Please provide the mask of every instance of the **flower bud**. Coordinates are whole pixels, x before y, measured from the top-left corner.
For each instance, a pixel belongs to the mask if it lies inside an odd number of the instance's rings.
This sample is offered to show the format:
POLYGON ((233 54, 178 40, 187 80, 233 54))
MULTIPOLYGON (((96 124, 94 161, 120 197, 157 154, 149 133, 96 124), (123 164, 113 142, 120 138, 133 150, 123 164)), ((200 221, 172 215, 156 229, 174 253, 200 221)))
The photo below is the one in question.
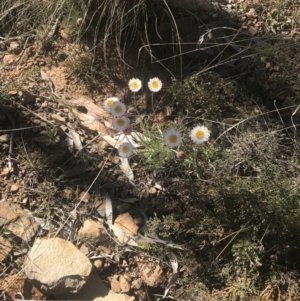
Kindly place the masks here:
POLYGON ((132 127, 129 125, 124 131, 123 129, 123 133, 126 135, 130 135, 132 132, 132 127))
POLYGON ((177 158, 180 160, 183 160, 185 157, 185 153, 183 151, 179 151, 177 154, 177 158))
POLYGON ((77 23, 80 27, 84 22, 83 18, 79 18, 77 19, 77 23))

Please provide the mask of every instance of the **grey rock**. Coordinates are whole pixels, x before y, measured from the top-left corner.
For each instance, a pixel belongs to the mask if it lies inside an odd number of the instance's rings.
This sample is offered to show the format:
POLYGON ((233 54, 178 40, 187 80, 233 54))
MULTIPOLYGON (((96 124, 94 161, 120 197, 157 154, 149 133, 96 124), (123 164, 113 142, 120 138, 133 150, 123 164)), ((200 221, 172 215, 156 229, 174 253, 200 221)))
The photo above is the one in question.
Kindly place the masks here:
POLYGON ((3 64, 6 66, 10 65, 14 62, 17 57, 15 55, 11 54, 6 54, 3 58, 3 64))
POLYGON ((57 300, 92 300, 99 297, 104 297, 108 295, 109 290, 102 281, 95 270, 93 269, 91 274, 82 288, 76 293, 67 293, 58 295, 54 295, 57 300))
POLYGON ((16 204, 8 201, 3 201, 5 202, 1 202, 0 208, 0 226, 5 226, 5 229, 11 232, 15 235, 21 238, 22 240, 27 242, 30 241, 35 234, 39 227, 38 223, 33 220, 27 213, 16 204))
POLYGON ((111 290, 110 292, 107 296, 103 297, 99 297, 93 300, 94 301, 134 301, 135 299, 135 297, 127 295, 128 294, 123 294, 113 293, 111 290))
POLYGON ((14 41, 10 43, 8 50, 9 52, 15 54, 15 55, 19 55, 21 52, 22 51, 19 44, 16 42, 14 41))
POLYGON ((105 229, 101 223, 97 221, 95 221, 91 219, 87 219, 86 221, 85 219, 83 226, 79 231, 79 235, 82 240, 93 245, 98 244, 105 241, 109 239, 109 237, 105 229))
POLYGON ((24 270, 26 275, 36 287, 42 291, 49 292, 53 294, 60 294, 70 292, 78 292, 83 287, 90 275, 92 270, 92 265, 87 257, 81 252, 70 242, 60 238, 46 239, 42 239, 38 238, 35 242, 28 254, 27 258, 24 263, 24 270))

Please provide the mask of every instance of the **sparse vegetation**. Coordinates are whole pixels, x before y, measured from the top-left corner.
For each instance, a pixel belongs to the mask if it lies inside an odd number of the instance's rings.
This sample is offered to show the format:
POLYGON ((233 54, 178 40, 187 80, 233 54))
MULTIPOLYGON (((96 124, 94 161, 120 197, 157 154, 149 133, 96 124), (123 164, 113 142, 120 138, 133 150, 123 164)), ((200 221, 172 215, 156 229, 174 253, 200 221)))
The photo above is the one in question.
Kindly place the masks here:
MULTIPOLYGON (((52 1, 16 1, 6 0, 0 4, 0 36, 4 50, 14 54, 19 59, 0 67, 7 72, 0 76, 1 107, 6 107, 0 115, 0 127, 5 131, 15 130, 14 136, 1 138, 1 197, 30 211, 32 215, 49 223, 41 235, 61 230, 63 238, 76 240, 74 218, 69 212, 78 214, 83 219, 87 216, 98 217, 99 212, 93 198, 108 193, 116 198, 114 213, 129 212, 136 218, 141 234, 167 241, 169 245, 161 244, 139 243, 135 251, 128 249, 120 253, 118 261, 108 256, 111 266, 104 269, 99 275, 107 278, 135 268, 131 255, 140 252, 163 262, 165 277, 171 270, 167 263, 170 257, 176 256, 179 264, 179 277, 168 293, 177 300, 296 300, 300 295, 299 281, 300 263, 298 258, 300 233, 300 162, 298 64, 298 42, 291 33, 285 36, 283 31, 298 30, 297 11, 291 3, 283 0, 267 3, 236 6, 232 16, 227 12, 204 32, 197 31, 198 37, 186 41, 185 25, 192 19, 197 24, 201 18, 195 13, 164 1, 153 2, 145 0, 118 1, 101 0, 72 2, 68 0, 52 1), (126 103, 129 118, 139 146, 128 162, 135 175, 135 186, 124 165, 121 172, 118 164, 120 152, 103 136, 110 125, 106 118, 88 111, 85 99, 73 108, 63 102, 73 97, 70 91, 79 85, 79 93, 91 96, 99 106, 108 97, 116 96, 126 103), (61 66, 68 75, 58 94, 45 79, 40 80, 40 69, 47 68, 61 66), (196 125, 205 125, 211 134, 208 141, 197 146, 190 138, 190 132, 196 125), (169 128, 178 131, 183 139, 177 148, 164 142, 164 134, 169 128), (148 80, 155 77, 162 79, 163 84, 154 95, 147 87, 148 80), (7 154, 13 142, 13 169, 6 171, 7 154), (20 106, 23 91, 30 93, 34 100, 20 106), (17 41, 20 52, 16 54, 8 49, 11 41, 17 41), (105 124, 105 130, 88 127, 96 120, 105 124), (6 188, 17 182, 20 187, 18 195, 6 188), (183 46, 191 44, 195 46, 193 58, 183 46), (128 87, 129 78, 141 80, 136 87, 128 87), (169 33, 164 31, 169 25, 173 43, 164 43, 169 33), (75 114, 75 107, 77 111, 86 114, 88 122, 83 121, 75 114), (138 202, 129 205, 120 201, 127 198, 138 202), (257 20, 248 28, 252 36, 244 30, 252 19, 257 20), (24 68, 13 73, 19 61, 24 68), (90 191, 92 199, 85 201, 86 191, 90 191), (46 56, 47 64, 41 61, 40 56, 46 56), (158 69, 153 62, 160 63, 163 67, 158 69), (144 64, 135 69, 127 66, 139 65, 144 64), (48 128, 47 120, 55 126, 48 128), (38 62, 30 62, 30 55, 38 62), (27 131, 16 131, 23 126, 27 131), (31 54, 25 52, 31 46, 31 54)), ((1 265, 3 277, 20 272, 19 263, 5 263, 1 265)), ((0 236, 11 237, 5 226, 1 225, 0 236)), ((161 281, 158 290, 163 292, 168 283, 161 281)), ((155 294, 151 290, 147 297, 155 301, 155 294)), ((131 142, 125 129, 125 143, 131 142)), ((88 246, 98 257, 95 246, 88 246)))

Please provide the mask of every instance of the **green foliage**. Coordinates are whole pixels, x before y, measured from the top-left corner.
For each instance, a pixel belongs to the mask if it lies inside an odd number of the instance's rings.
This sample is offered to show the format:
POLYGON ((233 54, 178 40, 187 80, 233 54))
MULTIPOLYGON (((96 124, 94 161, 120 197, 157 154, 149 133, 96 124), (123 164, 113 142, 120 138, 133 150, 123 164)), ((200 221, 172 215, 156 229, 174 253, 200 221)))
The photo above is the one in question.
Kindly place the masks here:
POLYGON ((44 144, 46 146, 53 145, 59 142, 60 141, 60 137, 61 136, 57 135, 57 128, 53 128, 53 129, 46 127, 46 130, 45 130, 40 133, 41 135, 37 137, 35 137, 31 140, 44 144))
POLYGON ((48 168, 46 160, 42 153, 43 152, 38 151, 27 154, 25 155, 22 162, 26 168, 31 169, 33 169, 41 171, 44 169, 48 168))
POLYGON ((10 0, 1 1, 0 8, 0 14, 2 17, 0 21, 1 35, 13 36, 20 35, 26 36, 36 34, 40 39, 46 48, 52 45, 53 41, 52 36, 57 33, 58 26, 67 29, 68 36, 71 41, 80 40, 85 36, 94 35, 95 40, 101 36, 104 40, 103 49, 106 54, 108 39, 114 38, 118 50, 122 43, 132 42, 135 37, 143 39, 147 36, 145 25, 151 11, 152 4, 148 1, 144 0, 118 1, 102 0, 94 0, 87 2, 82 0, 78 1, 65 0, 53 1, 41 1, 31 0, 20 3, 10 0), (83 24, 77 24, 77 18, 83 18, 83 24), (52 32, 53 28, 55 32, 52 32))
MULTIPOLYGON (((178 252, 180 263, 184 268, 178 281, 179 287, 175 291, 181 297, 193 300, 203 295, 208 300, 253 300, 261 295, 266 300, 270 290, 269 299, 279 300, 278 291, 294 294, 299 291, 297 279, 300 266, 298 242, 300 238, 299 137, 284 126, 279 126, 278 117, 270 117, 264 105, 274 107, 274 98, 289 82, 288 65, 297 48, 283 39, 271 38, 253 51, 260 63, 253 76, 241 89, 234 80, 225 79, 212 72, 203 72, 186 77, 181 83, 174 79, 161 100, 165 106, 172 107, 174 115, 164 125, 158 125, 148 120, 139 126, 144 138, 139 142, 142 146, 137 152, 142 172, 146 171, 161 179, 165 190, 149 201, 156 215, 148 220, 149 232, 171 242, 182 244, 186 250, 178 252), (212 133, 210 142, 200 146, 193 145, 188 136, 192 126, 204 122, 212 133), (163 131, 168 128, 179 129, 183 136, 183 144, 177 149, 170 149, 163 144, 163 131), (286 72, 269 76, 267 68, 275 67, 286 72), (258 102, 261 115, 252 116, 258 102), (185 159, 177 159, 178 151, 184 151, 185 159), (228 119, 238 120, 234 126, 224 121, 228 119)), ((56 39, 49 35, 57 19, 61 28, 66 30, 70 41, 84 41, 83 37, 93 38, 95 49, 69 56, 65 62, 71 73, 89 85, 96 83, 97 70, 107 61, 100 62, 96 50, 99 40, 103 41, 102 45, 105 54, 109 43, 113 43, 120 56, 121 47, 135 41, 135 37, 148 44, 148 35, 151 18, 155 5, 145 0, 120 1, 116 0, 71 1, 65 0, 40 2, 33 0, 20 3, 10 0, 0 3, 1 31, 2 36, 21 36, 22 42, 34 35, 38 37, 46 48, 56 46, 56 39), (77 24, 77 18, 83 18, 83 24, 77 24), (33 27, 29 31, 27 25, 33 27)), ((49 167, 49 162, 41 152, 28 154, 23 163, 27 169, 35 171, 36 179, 31 185, 43 192, 38 216, 50 218, 55 215, 55 202, 58 192, 51 182, 57 175, 49 167), (48 178, 41 190, 38 177, 48 178)), ((7 90, 20 90, 31 82, 41 78, 35 67, 6 85, 7 90)), ((31 139, 47 147, 57 145, 60 139, 56 129, 46 128, 39 137, 31 139)), ((268 16, 272 24, 276 24, 281 16, 282 1, 276 1, 276 8, 268 16)), ((164 251, 162 246, 145 244, 140 247, 156 256, 164 251)))
POLYGON ((161 129, 152 129, 150 124, 147 122, 141 123, 141 130, 145 138, 140 140, 140 144, 144 147, 138 150, 138 154, 141 159, 145 165, 145 168, 158 174, 169 169, 171 165, 175 162, 176 155, 175 151, 165 146, 163 142, 163 134, 161 129))
MULTIPOLYGON (((40 75, 39 68, 37 67, 33 67, 23 71, 21 76, 16 77, 12 77, 7 81, 3 87, 4 92, 8 93, 10 91, 18 91, 16 92, 27 90, 30 84, 38 82, 40 79, 40 75)), ((2 88, 0 85, 0 89, 2 88)))
POLYGON ((168 105, 172 105, 176 107, 178 111, 183 112, 189 115, 189 117, 200 116, 204 119, 211 119, 216 120, 222 117, 224 118, 237 113, 237 104, 241 103, 239 90, 234 82, 223 79, 214 73, 208 72, 209 73, 196 74, 186 78, 181 84, 175 79, 167 92, 165 99, 165 103, 168 105))
MULTIPOLYGON (((190 139, 189 134, 190 129, 181 124, 179 132, 183 135, 183 143, 177 148, 171 149, 164 145, 163 136, 163 129, 152 127, 149 121, 146 121, 141 124, 141 130, 146 139, 140 141, 143 148, 137 150, 139 157, 147 170, 152 172, 156 175, 164 175, 173 178, 177 176, 181 177, 184 176, 200 178, 202 173, 202 169, 206 169, 205 163, 210 164, 210 159, 215 156, 217 156, 217 148, 208 148, 205 144, 200 147, 194 144, 190 139), (184 159, 177 158, 179 152, 184 152, 184 159)), ((169 128, 177 129, 178 125, 169 124, 164 131, 169 128)))
MULTIPOLYGON (((258 296, 269 285, 279 285, 279 277, 275 269, 281 270, 280 264, 271 259, 278 254, 285 254, 284 267, 291 270, 300 268, 300 262, 292 259, 294 250, 285 247, 294 243, 300 229, 299 216, 300 212, 299 175, 299 138, 291 137, 284 127, 278 125, 274 126, 267 122, 268 118, 257 115, 232 128, 215 144, 208 143, 197 149, 185 140, 180 148, 186 151, 186 162, 181 162, 181 172, 177 172, 173 163, 173 172, 168 174, 168 183, 172 188, 167 202, 157 204, 157 211, 162 213, 172 211, 172 215, 166 214, 162 219, 154 218, 150 220, 150 230, 161 237, 172 239, 190 246, 204 240, 203 246, 211 249, 209 259, 218 258, 218 263, 214 263, 218 273, 218 282, 230 288, 215 297, 223 301, 224 295, 236 300, 247 300, 258 296), (176 183, 177 188, 169 183, 176 183), (180 198, 173 197, 178 193, 180 198)), ((210 269, 199 273, 204 284, 209 288, 211 281, 210 269)), ((189 265, 192 259, 187 258, 189 265)), ((281 285, 280 290, 285 288, 281 285)))
POLYGON ((100 68, 99 65, 94 63, 94 58, 92 54, 88 52, 81 52, 83 53, 78 53, 71 55, 66 59, 65 63, 66 65, 69 69, 72 75, 76 76, 78 79, 88 87, 92 87, 97 84, 96 83, 96 76, 99 72, 100 68))

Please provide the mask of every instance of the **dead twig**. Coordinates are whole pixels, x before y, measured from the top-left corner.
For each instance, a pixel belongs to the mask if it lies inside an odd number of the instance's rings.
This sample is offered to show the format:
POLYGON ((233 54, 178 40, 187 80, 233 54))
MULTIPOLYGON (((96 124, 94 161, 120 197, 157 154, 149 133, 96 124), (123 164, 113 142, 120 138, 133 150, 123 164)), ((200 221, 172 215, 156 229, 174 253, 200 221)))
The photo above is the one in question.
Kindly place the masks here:
POLYGON ((293 126, 295 130, 295 134, 297 131, 296 127, 294 123, 293 116, 296 114, 300 107, 300 104, 292 114, 291 117, 291 121, 293 126))

